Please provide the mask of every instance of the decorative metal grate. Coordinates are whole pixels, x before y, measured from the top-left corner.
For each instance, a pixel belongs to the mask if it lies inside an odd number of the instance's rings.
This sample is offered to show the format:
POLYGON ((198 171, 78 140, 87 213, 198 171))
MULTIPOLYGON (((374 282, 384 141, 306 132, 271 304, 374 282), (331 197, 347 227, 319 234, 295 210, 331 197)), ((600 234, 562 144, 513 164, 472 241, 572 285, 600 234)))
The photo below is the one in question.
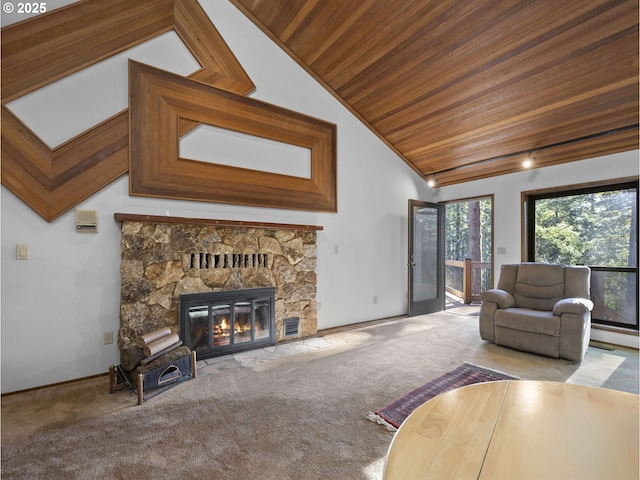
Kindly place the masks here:
POLYGON ((217 269, 240 268, 266 268, 269 264, 269 258, 268 254, 259 253, 243 254, 218 254, 196 253, 187 254, 187 263, 190 269, 217 269))
POLYGON ((299 335, 299 324, 300 322, 299 317, 293 317, 284 320, 284 337, 295 336, 299 335))

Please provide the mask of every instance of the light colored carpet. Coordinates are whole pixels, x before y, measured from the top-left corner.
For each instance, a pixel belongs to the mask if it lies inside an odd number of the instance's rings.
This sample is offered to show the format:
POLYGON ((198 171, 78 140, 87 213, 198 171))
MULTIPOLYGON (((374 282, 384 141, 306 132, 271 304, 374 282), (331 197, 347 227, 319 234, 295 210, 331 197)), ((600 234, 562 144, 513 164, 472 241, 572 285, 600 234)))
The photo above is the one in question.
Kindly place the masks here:
POLYGON ((444 312, 420 317, 389 319, 321 333, 320 337, 199 363, 199 377, 181 384, 137 407, 135 394, 124 390, 109 396, 107 377, 2 397, 2 479, 238 479, 317 480, 380 479, 386 452, 393 435, 367 418, 367 413, 467 361, 529 380, 549 380, 599 386, 638 393, 638 352, 630 349, 605 350, 591 347, 581 365, 520 352, 482 342, 477 331, 477 317, 444 312))

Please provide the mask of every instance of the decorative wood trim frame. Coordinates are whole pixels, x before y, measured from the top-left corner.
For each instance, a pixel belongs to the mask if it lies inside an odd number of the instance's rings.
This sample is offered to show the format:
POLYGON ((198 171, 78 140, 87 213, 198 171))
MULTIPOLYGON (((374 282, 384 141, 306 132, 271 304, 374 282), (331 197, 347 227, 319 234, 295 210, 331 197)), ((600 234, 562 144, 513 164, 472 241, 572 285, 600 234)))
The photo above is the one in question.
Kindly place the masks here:
POLYGON ((130 194, 146 196, 270 207, 333 212, 337 211, 336 162, 336 125, 279 107, 218 89, 202 83, 129 60, 130 123, 130 194), (303 178, 179 158, 180 122, 184 119, 304 148, 311 150, 311 178, 303 178))
MULTIPOLYGON (((247 94, 256 88, 196 0, 146 0, 126 1, 85 0, 2 29, 2 183, 45 219, 50 222, 128 171, 128 114, 126 110, 91 128, 52 150, 3 105, 9 102, 143 42, 173 29, 202 67, 189 77, 240 94, 247 94)), ((195 125, 186 123, 182 126, 183 132, 195 125)))

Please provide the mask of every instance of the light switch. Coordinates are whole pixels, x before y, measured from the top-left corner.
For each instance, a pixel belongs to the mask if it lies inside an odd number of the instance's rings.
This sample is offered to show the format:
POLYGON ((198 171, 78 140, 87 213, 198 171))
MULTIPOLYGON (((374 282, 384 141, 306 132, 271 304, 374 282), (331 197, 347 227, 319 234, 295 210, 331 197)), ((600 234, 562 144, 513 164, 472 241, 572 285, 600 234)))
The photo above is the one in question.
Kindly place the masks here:
POLYGON ((21 244, 16 246, 16 258, 19 260, 28 260, 29 258, 29 245, 23 244, 21 244))

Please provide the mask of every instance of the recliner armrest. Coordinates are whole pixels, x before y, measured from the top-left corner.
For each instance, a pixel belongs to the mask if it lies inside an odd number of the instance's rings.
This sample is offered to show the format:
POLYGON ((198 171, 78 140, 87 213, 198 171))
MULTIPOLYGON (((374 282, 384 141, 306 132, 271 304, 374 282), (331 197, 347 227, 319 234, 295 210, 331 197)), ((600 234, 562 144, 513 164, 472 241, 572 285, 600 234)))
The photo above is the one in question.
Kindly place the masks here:
POLYGON ((499 306, 497 307, 502 309, 511 308, 515 306, 515 301, 512 295, 505 291, 500 289, 492 289, 481 292, 481 301, 484 302, 486 301, 495 303, 499 306))
POLYGON ((575 314, 582 315, 587 313, 593 309, 593 302, 590 300, 582 298, 566 298, 558 301, 554 306, 553 311, 553 315, 560 316, 564 313, 571 313, 575 314))

